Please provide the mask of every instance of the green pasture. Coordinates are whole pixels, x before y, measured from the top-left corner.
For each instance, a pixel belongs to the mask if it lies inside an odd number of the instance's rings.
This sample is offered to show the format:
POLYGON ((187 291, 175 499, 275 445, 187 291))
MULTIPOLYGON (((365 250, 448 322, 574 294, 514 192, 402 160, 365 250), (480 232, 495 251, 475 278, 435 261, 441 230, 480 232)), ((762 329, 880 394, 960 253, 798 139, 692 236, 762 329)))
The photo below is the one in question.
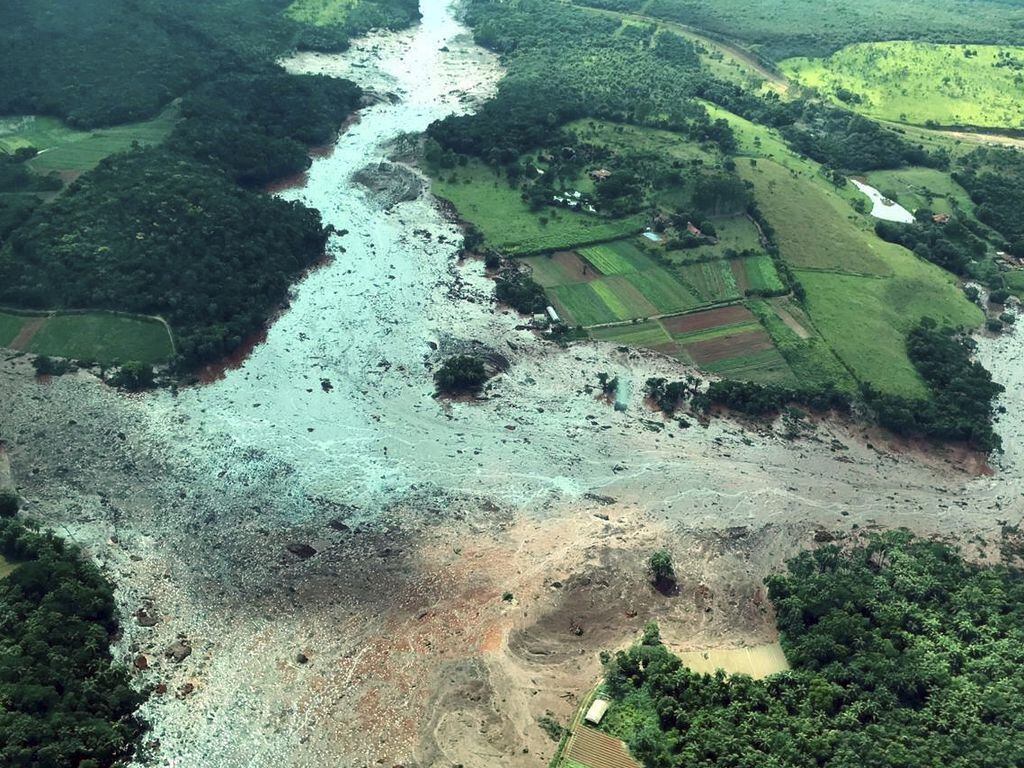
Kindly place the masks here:
POLYGON ((595 339, 627 346, 651 348, 670 343, 672 339, 658 321, 647 321, 645 322, 599 328, 592 329, 591 336, 595 339))
POLYGON ((858 380, 869 382, 881 390, 897 394, 916 396, 926 395, 926 390, 906 354, 905 341, 907 332, 925 316, 956 326, 974 328, 981 324, 984 316, 978 307, 966 300, 953 277, 939 268, 917 259, 910 253, 901 249, 902 257, 891 261, 894 273, 890 278, 864 277, 815 271, 800 271, 796 273, 806 292, 805 306, 817 329, 832 349, 858 380))
POLYGON ((586 326, 617 322, 683 311, 700 305, 701 301, 675 278, 663 269, 656 267, 643 271, 615 274, 590 282, 552 286, 546 289, 555 307, 568 323, 586 326))
POLYGON ((682 265, 676 269, 685 282, 694 288, 696 292, 705 302, 716 303, 738 298, 740 294, 733 272, 729 263, 723 260, 715 260, 682 265))
MULTIPOLYGON (((41 326, 20 349, 34 354, 104 363, 135 361, 155 364, 167 361, 173 354, 173 343, 164 324, 154 319, 97 312, 86 314, 58 314, 46 317, 41 326)), ((0 312, 0 345, 9 345, 28 322, 36 322, 40 316, 0 312)))
POLYGON ((946 45, 904 41, 853 44, 824 59, 792 58, 779 64, 791 79, 840 101, 836 94, 854 94, 857 100, 847 99, 846 106, 873 118, 904 123, 1024 129, 1024 101, 1020 98, 1024 87, 1024 47, 985 45, 946 45))
POLYGON ((85 171, 94 167, 106 156, 130 149, 135 141, 142 145, 158 144, 164 140, 172 129, 177 118, 177 109, 172 107, 153 120, 88 131, 77 131, 52 118, 31 116, 0 119, 0 152, 10 153, 21 147, 32 146, 41 153, 30 161, 29 166, 40 173, 56 171, 85 171))
POLYGON ((795 317, 812 334, 807 338, 802 338, 782 320, 770 301, 752 300, 746 304, 758 318, 801 385, 809 387, 820 387, 830 385, 847 392, 856 392, 856 382, 823 339, 814 332, 809 321, 801 317, 799 308, 787 299, 774 299, 782 304, 790 315, 795 317))
POLYGON ((773 226, 782 256, 793 267, 830 270, 855 274, 891 275, 888 257, 901 248, 882 241, 874 233, 871 223, 854 211, 843 197, 833 190, 800 172, 790 170, 770 160, 759 160, 755 167, 740 162, 738 169, 743 178, 753 183, 761 211, 773 226))
POLYGON ((621 219, 610 219, 562 209, 547 208, 534 213, 522 199, 519 189, 510 187, 504 178, 496 176, 493 170, 481 163, 472 161, 451 171, 446 170, 432 183, 433 192, 454 205, 460 217, 477 227, 484 236, 488 245, 511 255, 526 255, 549 250, 566 249, 578 245, 623 237, 643 231, 645 216, 637 215, 621 219))
POLYGON ((19 567, 20 563, 10 561, 2 555, 0 555, 0 579, 4 579, 17 569, 19 567))
POLYGON ((920 167, 910 167, 902 169, 873 171, 865 174, 868 183, 880 190, 883 194, 912 211, 924 207, 939 213, 952 213, 956 208, 969 215, 973 210, 973 204, 967 192, 946 173, 936 169, 920 167))
POLYGON ((663 158, 668 166, 675 160, 687 166, 695 162, 714 164, 719 158, 716 150, 707 148, 677 133, 658 129, 587 118, 567 123, 565 130, 574 134, 582 141, 601 147, 615 153, 621 152, 655 154, 663 158))
POLYGON ((1020 298, 1024 298, 1024 271, 1012 271, 1005 274, 1006 288, 1020 298))
POLYGON ((20 332, 27 319, 26 316, 11 314, 0 312, 0 347, 7 346, 11 343, 20 332))
POLYGON ((358 4, 359 0, 294 0, 285 11, 288 16, 298 21, 317 26, 335 26, 344 24, 350 11, 358 4))

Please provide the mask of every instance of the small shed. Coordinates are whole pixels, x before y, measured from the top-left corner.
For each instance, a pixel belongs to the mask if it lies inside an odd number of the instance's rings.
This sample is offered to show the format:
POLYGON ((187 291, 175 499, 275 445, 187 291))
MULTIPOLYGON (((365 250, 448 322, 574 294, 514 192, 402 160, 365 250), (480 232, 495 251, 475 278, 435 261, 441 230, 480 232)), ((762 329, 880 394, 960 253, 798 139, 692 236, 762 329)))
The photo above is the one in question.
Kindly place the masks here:
POLYGON ((553 323, 559 323, 560 319, 556 311, 553 307, 549 305, 546 309, 548 315, 550 319, 553 323))
POLYGON ((590 706, 585 716, 586 722, 596 725, 598 725, 610 706, 610 702, 601 698, 597 698, 590 706))
POLYGON ((610 177, 612 174, 612 172, 606 169, 603 168, 591 171, 590 171, 589 175, 593 180, 598 182, 603 181, 610 177))

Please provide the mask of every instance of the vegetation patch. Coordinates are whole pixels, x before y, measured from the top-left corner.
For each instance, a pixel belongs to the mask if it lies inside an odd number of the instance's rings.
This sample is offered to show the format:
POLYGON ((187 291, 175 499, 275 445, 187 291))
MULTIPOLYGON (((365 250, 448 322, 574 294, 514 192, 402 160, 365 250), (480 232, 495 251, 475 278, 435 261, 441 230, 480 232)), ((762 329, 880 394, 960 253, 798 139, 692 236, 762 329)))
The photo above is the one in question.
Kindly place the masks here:
POLYGON ((172 358, 174 350, 172 340, 165 324, 155 319, 103 313, 49 315, 19 349, 35 354, 107 364, 132 361, 150 364, 165 363, 172 358))
POLYGON ((758 255, 732 260, 730 265, 738 290, 744 294, 762 295, 780 293, 785 292, 785 287, 780 278, 771 258, 763 253, 758 255))
POLYGON ((1024 108, 1019 97, 1024 85, 1024 47, 981 45, 944 45, 905 41, 855 44, 847 47, 824 59, 796 58, 781 62, 780 66, 787 75, 804 86, 813 88, 856 111, 874 118, 896 122, 935 125, 1024 128, 1024 108))
POLYGON ((472 161, 433 180, 432 191, 453 204, 460 217, 472 224, 483 234, 487 245, 511 255, 523 255, 571 248, 576 246, 635 234, 643 229, 644 219, 639 215, 615 219, 560 209, 540 214, 531 209, 518 189, 511 187, 491 169, 479 162, 472 161))
POLYGON ((653 268, 657 265, 629 240, 617 241, 578 249, 578 252, 604 275, 624 274, 653 268))
POLYGON ((80 172, 92 169, 105 157, 131 149, 133 145, 146 146, 158 144, 165 140, 174 127, 178 114, 178 109, 171 107, 152 120, 91 130, 74 130, 55 118, 34 116, 0 119, 0 152, 12 153, 21 148, 32 147, 39 153, 26 164, 33 170, 40 173, 59 172, 80 172))
POLYGON ((635 323, 594 329, 590 335, 595 339, 628 346, 654 349, 670 343, 673 341, 658 321, 648 321, 640 323, 635 323))
POLYGON ((693 286, 699 296, 707 303, 716 303, 733 299, 739 298, 740 292, 734 275, 729 263, 723 260, 715 260, 683 265, 678 268, 679 273, 688 285, 693 286))

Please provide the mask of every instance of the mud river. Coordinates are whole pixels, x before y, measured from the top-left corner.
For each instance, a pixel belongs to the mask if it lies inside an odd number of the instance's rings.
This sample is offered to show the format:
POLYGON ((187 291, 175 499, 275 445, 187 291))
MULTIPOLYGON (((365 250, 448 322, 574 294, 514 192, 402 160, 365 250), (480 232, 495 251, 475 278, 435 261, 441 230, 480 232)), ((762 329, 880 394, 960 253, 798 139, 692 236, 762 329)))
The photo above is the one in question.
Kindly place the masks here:
POLYGON ((775 639, 761 580, 788 556, 818 540, 894 525, 959 540, 971 555, 992 557, 1004 526, 1023 518, 1021 332, 981 343, 980 358, 1009 389, 1000 426, 1008 451, 983 472, 961 454, 899 443, 854 424, 814 422, 795 440, 776 427, 745 425, 725 419, 683 427, 647 410, 641 398, 646 377, 680 375, 679 363, 591 342, 560 348, 516 327, 522 320, 492 303, 492 285, 478 262, 457 263, 460 230, 445 217, 414 169, 398 169, 407 193, 394 198, 363 179, 396 177, 392 141, 449 114, 470 111, 492 93, 502 73, 494 57, 475 46, 446 0, 424 0, 422 25, 406 32, 371 35, 340 56, 302 55, 285 62, 289 69, 348 77, 381 95, 284 196, 311 204, 340 232, 330 242, 332 260, 296 285, 292 301, 244 363, 208 385, 142 396, 117 394, 84 373, 40 384, 23 358, 0 359, 0 433, 29 512, 82 543, 116 582, 126 630, 117 650, 143 683, 162 686, 144 708, 154 730, 140 765, 186 768, 545 765, 555 746, 536 720, 545 715, 564 721, 599 673, 598 651, 627 643, 646 620, 657 617, 667 642, 681 650, 775 639), (479 402, 446 403, 433 398, 432 371, 447 351, 482 344, 510 361, 479 402), (647 585, 642 563, 653 547, 671 548, 681 579, 680 595, 665 598, 647 585), (597 396, 600 371, 631 381, 631 396, 623 413, 597 396), (180 638, 193 650, 180 662, 164 654, 180 638))

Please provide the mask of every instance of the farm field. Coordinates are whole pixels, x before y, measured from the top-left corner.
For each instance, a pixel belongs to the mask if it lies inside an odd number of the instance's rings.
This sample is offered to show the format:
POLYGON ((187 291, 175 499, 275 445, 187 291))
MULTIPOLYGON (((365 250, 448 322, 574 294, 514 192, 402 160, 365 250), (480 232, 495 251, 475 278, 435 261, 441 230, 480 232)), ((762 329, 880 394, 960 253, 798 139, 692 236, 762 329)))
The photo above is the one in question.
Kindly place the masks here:
POLYGON ((864 175, 868 183, 878 189, 886 196, 898 202, 910 211, 925 207, 939 213, 952 214, 956 208, 968 215, 972 213, 974 206, 967 192, 946 173, 935 169, 919 167, 902 168, 904 169, 872 171, 864 175))
POLYGON ((144 146, 162 142, 172 130, 177 117, 177 110, 172 107, 153 120, 90 131, 80 131, 69 128, 55 118, 30 116, 0 119, 0 152, 10 153, 21 147, 33 146, 41 153, 29 162, 30 167, 41 173, 68 171, 85 171, 95 167, 104 157, 130 149, 134 141, 144 146))
POLYGON ((672 344, 672 340, 662 325, 657 321, 646 321, 646 322, 617 326, 612 326, 594 329, 590 334, 594 339, 628 346, 661 350, 672 344))
POLYGON ((729 262, 722 260, 715 260, 682 265, 678 268, 678 272, 686 283, 694 287, 698 295, 707 303, 717 303, 741 297, 733 271, 729 262))
POLYGON ((943 45, 905 41, 855 44, 847 47, 824 59, 792 58, 779 64, 787 75, 801 85, 815 89, 854 110, 874 118, 902 123, 1018 129, 1024 127, 1024 105, 1020 97, 1023 82, 1024 52, 1022 47, 986 45, 943 45))
POLYGON ((545 288, 557 311, 568 323, 589 326, 630 320, 683 311, 699 306, 702 302, 686 285, 656 263, 633 242, 627 239, 581 248, 574 252, 560 252, 547 256, 534 256, 522 260, 531 267, 535 280, 545 288))
POLYGON ((714 674, 719 668, 730 675, 743 674, 756 679, 767 677, 773 674, 789 670, 790 666, 779 642, 743 648, 717 648, 700 651, 681 652, 677 654, 685 666, 699 674, 714 674))
POLYGON ((550 209, 540 213, 532 212, 522 198, 519 190, 508 186, 506 180, 497 177, 491 169, 479 162, 471 162, 452 171, 446 178, 435 178, 431 186, 434 194, 451 202, 461 218, 476 226, 484 236, 487 244, 511 255, 525 255, 618 238, 638 233, 644 228, 644 217, 640 215, 619 219, 608 219, 561 209, 550 209))
POLYGON ((173 355, 173 344, 165 326, 157 320, 104 313, 41 315, 23 315, 0 312, 0 345, 36 354, 106 363, 134 361, 154 364, 164 362, 173 355))
POLYGON ((781 291, 786 289, 777 272, 771 257, 765 254, 755 256, 731 260, 730 265, 738 290, 742 294, 748 291, 766 291, 770 292, 781 291))

